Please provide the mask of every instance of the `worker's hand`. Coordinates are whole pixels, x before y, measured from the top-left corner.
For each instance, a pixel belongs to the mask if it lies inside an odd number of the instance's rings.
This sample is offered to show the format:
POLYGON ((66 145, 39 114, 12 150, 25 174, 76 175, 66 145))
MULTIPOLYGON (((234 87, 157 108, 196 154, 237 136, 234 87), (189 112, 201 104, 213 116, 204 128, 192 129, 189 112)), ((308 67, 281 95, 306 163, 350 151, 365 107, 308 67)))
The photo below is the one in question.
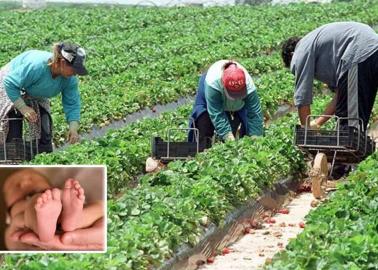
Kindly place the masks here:
POLYGON ((14 102, 14 106, 17 110, 21 112, 21 113, 28 121, 33 122, 37 122, 38 118, 38 116, 34 109, 26 105, 26 104, 22 98, 20 97, 14 102))
POLYGON ((229 132, 225 137, 225 141, 235 141, 235 138, 232 132, 229 132))
POLYGON ((67 139, 70 144, 74 144, 78 142, 80 138, 78 132, 79 126, 79 122, 75 121, 73 121, 69 123, 69 128, 68 137, 67 139))
POLYGON ((95 250, 100 251, 104 249, 104 245, 105 241, 104 236, 104 217, 95 222, 92 226, 84 229, 76 229, 75 231, 62 233, 64 235, 54 235, 53 239, 47 242, 40 241, 38 237, 35 233, 30 231, 26 231, 18 232, 14 234, 12 240, 16 241, 21 243, 30 245, 30 249, 34 247, 33 249, 38 250, 42 249, 45 250, 69 250, 73 251, 78 250, 95 250))
POLYGON ((320 125, 316 122, 316 118, 314 121, 313 119, 310 123, 309 128, 315 130, 319 130, 321 126, 322 125, 320 125))
POLYGON ((38 121, 38 116, 34 109, 28 106, 26 106, 19 110, 24 117, 30 122, 34 123, 38 121))

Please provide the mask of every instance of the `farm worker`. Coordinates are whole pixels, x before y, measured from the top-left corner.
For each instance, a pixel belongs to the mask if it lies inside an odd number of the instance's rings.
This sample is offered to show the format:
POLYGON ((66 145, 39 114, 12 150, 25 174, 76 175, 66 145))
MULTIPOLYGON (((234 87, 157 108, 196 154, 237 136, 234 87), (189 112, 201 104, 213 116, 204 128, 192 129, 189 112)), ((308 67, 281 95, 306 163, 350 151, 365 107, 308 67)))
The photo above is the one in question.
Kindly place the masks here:
MULTIPOLYGON (((326 84, 335 95, 324 111, 324 115, 335 115, 340 117, 359 118, 363 119, 363 126, 366 130, 372 110, 378 86, 378 36, 372 28, 365 24, 354 22, 337 22, 324 25, 307 34, 302 38, 292 37, 283 43, 282 50, 282 57, 285 65, 295 76, 295 87, 294 102, 297 107, 301 124, 305 126, 307 116, 311 114, 310 106, 313 98, 313 80, 316 79, 326 84)), ((319 117, 311 121, 310 127, 317 130, 330 118, 324 117, 319 117)), ((343 126, 358 126, 358 121, 349 119, 341 122, 343 126)))
MULTIPOLYGON (((263 117, 261 109, 259 97, 254 83, 251 77, 247 71, 242 65, 235 61, 229 60, 220 60, 211 65, 207 72, 203 73, 200 78, 195 102, 191 116, 190 127, 196 127, 199 131, 199 139, 200 143, 207 143, 215 133, 224 141, 231 140, 235 140, 236 132, 240 126, 240 138, 245 135, 252 136, 259 136, 263 135, 263 117)), ((189 141, 195 141, 194 132, 190 130, 189 135, 189 141)))
MULTIPOLYGON (((62 99, 63 109, 69 126, 68 137, 69 144, 75 143, 80 139, 78 134, 80 115, 80 97, 78 87, 78 79, 75 75, 86 75, 87 73, 84 63, 86 56, 84 49, 77 45, 69 42, 62 42, 54 45, 52 54, 51 52, 36 50, 29 50, 17 56, 13 59, 0 70, 0 119, 5 120, 9 118, 18 118, 23 116, 31 123, 31 129, 35 138, 39 138, 39 146, 47 152, 52 151, 52 123, 50 113, 50 105, 49 98, 62 94, 62 99)), ((22 135, 22 121, 12 121, 1 121, 0 128, 5 132, 5 136, 0 136, 0 142, 5 139, 8 143, 14 138, 20 138, 22 135)))

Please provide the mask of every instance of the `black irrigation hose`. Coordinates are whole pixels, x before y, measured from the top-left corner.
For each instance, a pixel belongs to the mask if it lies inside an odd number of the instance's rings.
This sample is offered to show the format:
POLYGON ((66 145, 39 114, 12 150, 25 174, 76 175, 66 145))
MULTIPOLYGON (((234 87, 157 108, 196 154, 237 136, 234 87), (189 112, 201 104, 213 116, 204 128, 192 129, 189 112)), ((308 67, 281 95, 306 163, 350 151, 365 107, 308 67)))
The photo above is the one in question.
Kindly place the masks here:
POLYGON ((260 220, 263 212, 267 210, 279 209, 290 195, 297 190, 301 182, 301 176, 291 176, 274 184, 273 188, 265 190, 262 195, 257 199, 252 199, 236 209, 226 217, 223 228, 219 228, 213 224, 210 225, 197 245, 193 247, 182 246, 175 255, 161 266, 158 270, 177 270, 181 269, 192 270, 196 269, 201 264, 205 263, 208 257, 212 256, 214 252, 238 240, 243 233, 245 228, 250 226, 250 220, 260 220))
MULTIPOLYGON (((91 131, 88 132, 81 135, 81 139, 88 140, 92 140, 103 136, 110 130, 120 129, 125 127, 133 123, 144 119, 145 118, 155 118, 159 117, 161 113, 170 112, 176 110, 178 107, 193 103, 194 99, 194 96, 187 96, 173 102, 165 104, 157 104, 152 111, 150 108, 145 108, 141 110, 128 115, 124 118, 120 120, 114 121, 109 125, 104 127, 93 127, 91 131)), ((286 104, 282 104, 284 105, 279 105, 277 110, 270 121, 276 120, 281 117, 292 111, 293 106, 286 104)), ((62 150, 66 148, 70 144, 66 143, 63 145, 55 148, 55 150, 62 150)))
MULTIPOLYGON (((179 99, 176 101, 165 104, 161 104, 155 105, 153 111, 149 108, 145 108, 139 111, 129 114, 124 118, 120 120, 113 121, 108 125, 104 127, 93 127, 91 131, 82 134, 80 139, 91 140, 104 136, 109 130, 114 130, 123 128, 133 123, 148 117, 152 119, 159 117, 162 113, 169 112, 176 110, 178 107, 192 103, 194 100, 194 96, 188 96, 179 99)), ((56 148, 56 150, 61 150, 70 145, 66 142, 65 144, 56 148)))

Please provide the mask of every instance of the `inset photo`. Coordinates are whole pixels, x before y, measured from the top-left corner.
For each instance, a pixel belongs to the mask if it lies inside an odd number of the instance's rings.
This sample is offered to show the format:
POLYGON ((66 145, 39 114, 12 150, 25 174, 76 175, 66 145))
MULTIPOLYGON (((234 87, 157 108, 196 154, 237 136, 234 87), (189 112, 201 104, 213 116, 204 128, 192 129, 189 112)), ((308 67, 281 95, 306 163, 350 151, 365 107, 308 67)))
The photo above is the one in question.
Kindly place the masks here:
POLYGON ((106 166, 90 166, 78 165, 76 166, 0 166, 0 186, 1 190, 0 203, 0 252, 24 252, 28 251, 35 252, 106 252, 106 166))

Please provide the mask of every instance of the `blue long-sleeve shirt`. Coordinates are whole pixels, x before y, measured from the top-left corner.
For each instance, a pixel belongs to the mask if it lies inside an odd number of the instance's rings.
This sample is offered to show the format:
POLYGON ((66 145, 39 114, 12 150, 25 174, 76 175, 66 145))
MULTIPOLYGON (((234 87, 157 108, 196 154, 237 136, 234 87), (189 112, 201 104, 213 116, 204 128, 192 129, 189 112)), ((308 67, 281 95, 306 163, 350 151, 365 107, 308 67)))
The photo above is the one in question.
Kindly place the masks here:
POLYGON ((221 80, 222 72, 222 68, 227 61, 228 60, 220 60, 213 64, 208 70, 205 81, 205 94, 209 116, 219 136, 223 138, 230 132, 232 132, 231 126, 227 117, 225 111, 235 112, 241 109, 245 106, 247 111, 247 119, 248 123, 246 133, 251 136, 259 136, 263 135, 263 117, 260 102, 255 85, 251 77, 248 73, 245 68, 238 64, 239 67, 243 68, 246 75, 247 96, 243 99, 233 100, 228 99, 224 93, 225 89, 221 80))
POLYGON ((78 79, 74 76, 66 78, 62 76, 52 77, 51 71, 48 62, 51 57, 52 59, 52 53, 38 50, 32 50, 22 53, 10 61, 10 71, 3 81, 6 92, 11 101, 14 102, 21 97, 21 90, 25 91, 29 96, 37 98, 50 98, 62 93, 62 103, 67 122, 76 121, 80 121, 80 107, 81 109, 80 97, 78 87, 78 79))

